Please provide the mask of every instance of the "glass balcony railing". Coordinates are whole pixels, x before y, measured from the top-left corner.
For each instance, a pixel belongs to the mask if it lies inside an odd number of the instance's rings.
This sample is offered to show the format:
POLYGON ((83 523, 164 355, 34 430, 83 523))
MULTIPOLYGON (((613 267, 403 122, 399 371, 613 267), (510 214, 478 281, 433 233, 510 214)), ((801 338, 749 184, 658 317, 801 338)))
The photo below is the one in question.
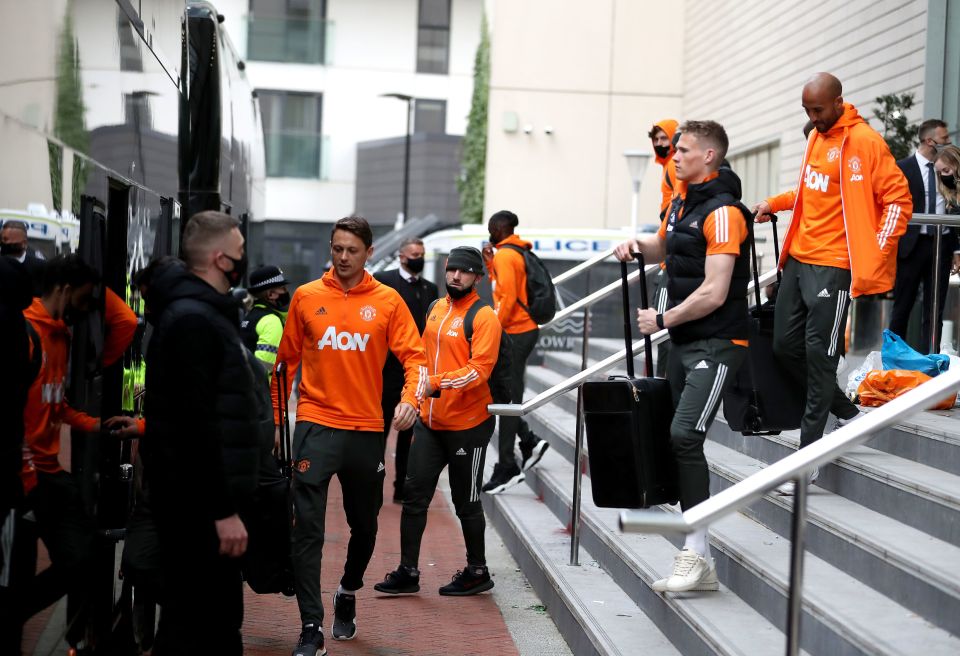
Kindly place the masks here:
POLYGON ((321 179, 321 155, 323 138, 317 134, 288 131, 265 133, 267 172, 268 177, 287 177, 321 179))
POLYGON ((257 17, 252 15, 247 18, 248 31, 247 52, 247 59, 254 61, 266 61, 325 65, 329 63, 327 52, 333 22, 322 19, 278 18, 257 17))

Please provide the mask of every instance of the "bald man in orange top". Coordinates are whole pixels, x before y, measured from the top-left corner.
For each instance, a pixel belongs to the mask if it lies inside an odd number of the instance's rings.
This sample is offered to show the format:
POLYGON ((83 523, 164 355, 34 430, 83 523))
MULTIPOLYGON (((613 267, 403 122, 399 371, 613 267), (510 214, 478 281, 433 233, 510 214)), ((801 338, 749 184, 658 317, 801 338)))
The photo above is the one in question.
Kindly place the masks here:
MULTIPOLYGON (((802 105, 815 130, 809 136, 797 188, 756 204, 757 221, 767 221, 769 214, 793 209, 793 217, 784 242, 779 265, 783 272, 775 313, 774 352, 806 389, 806 404, 801 426, 801 448, 821 437, 831 410, 838 418, 838 427, 857 417, 859 410, 838 390, 836 375, 850 299, 862 295, 885 293, 894 287, 898 242, 912 213, 912 202, 907 183, 882 137, 861 117, 854 106, 843 101, 841 81, 827 73, 817 73, 803 86, 802 105)), ((780 492, 791 493, 793 488, 788 483, 780 492)))

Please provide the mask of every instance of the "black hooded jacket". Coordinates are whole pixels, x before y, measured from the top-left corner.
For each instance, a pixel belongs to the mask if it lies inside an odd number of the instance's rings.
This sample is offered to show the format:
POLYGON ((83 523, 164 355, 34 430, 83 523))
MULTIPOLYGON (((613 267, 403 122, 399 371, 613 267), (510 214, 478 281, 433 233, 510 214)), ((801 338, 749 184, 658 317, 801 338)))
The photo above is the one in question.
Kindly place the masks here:
POLYGON ((12 258, 0 256, 0 342, 3 346, 3 371, 0 375, 0 514, 15 504, 22 491, 20 472, 22 465, 22 446, 24 435, 24 410, 28 391, 32 381, 28 334, 25 320, 22 313, 32 302, 32 285, 30 275, 24 266, 12 258))
POLYGON ((223 519, 248 507, 256 487, 259 445, 254 376, 261 374, 252 370, 238 332, 239 304, 231 295, 220 293, 177 262, 158 270, 151 278, 147 300, 154 328, 147 353, 145 410, 146 430, 143 446, 153 503, 162 511, 171 510, 202 519, 223 519))
MULTIPOLYGON (((747 221, 749 230, 751 213, 741 202, 741 181, 730 168, 721 167, 716 178, 703 183, 689 185, 684 198, 675 197, 668 211, 668 228, 666 242, 666 269, 668 277, 668 296, 670 308, 678 305, 697 289, 705 280, 707 240, 703 232, 705 220, 711 212, 725 206, 739 207, 747 221)), ((706 338, 748 339, 748 309, 746 293, 750 273, 748 256, 750 242, 748 237, 740 246, 740 252, 735 263, 725 303, 706 316, 669 328, 671 339, 677 344, 706 338)))

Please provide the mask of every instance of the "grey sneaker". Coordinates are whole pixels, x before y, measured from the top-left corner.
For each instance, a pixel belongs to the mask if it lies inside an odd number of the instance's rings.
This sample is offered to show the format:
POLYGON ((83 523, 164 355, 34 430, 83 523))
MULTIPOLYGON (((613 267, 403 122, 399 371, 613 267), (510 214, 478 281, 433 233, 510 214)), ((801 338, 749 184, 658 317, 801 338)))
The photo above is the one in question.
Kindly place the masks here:
MULTIPOLYGON (((795 492, 795 480, 789 480, 779 486, 776 491, 779 495, 786 496, 793 496, 795 492)), ((820 471, 818 467, 816 467, 810 476, 809 481, 809 485, 815 483, 819 476, 820 471)))
POLYGON ((319 624, 310 623, 303 625, 298 643, 291 656, 325 656, 327 652, 324 646, 324 636, 321 628, 319 624))
POLYGON ((332 629, 332 637, 336 640, 351 640, 356 637, 357 632, 356 619, 356 599, 354 595, 341 594, 338 590, 334 595, 333 601, 334 609, 334 619, 332 629))

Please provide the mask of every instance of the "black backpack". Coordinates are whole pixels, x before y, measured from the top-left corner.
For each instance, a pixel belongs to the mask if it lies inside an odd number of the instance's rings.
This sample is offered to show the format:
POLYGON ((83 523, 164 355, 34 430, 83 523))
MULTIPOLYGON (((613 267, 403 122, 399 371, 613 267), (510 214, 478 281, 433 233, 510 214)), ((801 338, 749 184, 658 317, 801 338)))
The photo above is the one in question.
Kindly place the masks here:
POLYGON ((546 267, 537 255, 530 250, 513 244, 504 244, 499 247, 509 248, 521 253, 524 259, 527 281, 526 279, 527 305, 517 301, 529 315, 534 322, 541 325, 547 323, 553 319, 557 310, 557 293, 551 277, 546 267))
MULTIPOLYGON (((497 360, 487 382, 490 389, 493 402, 500 404, 511 402, 510 387, 511 377, 510 373, 513 356, 513 347, 510 335, 501 329, 501 336, 497 360)), ((470 355, 472 358, 472 342, 474 318, 480 309, 488 304, 479 299, 467 310, 464 320, 464 334, 470 348, 470 355)), ((439 299, 433 301, 426 312, 428 317, 439 299)))

